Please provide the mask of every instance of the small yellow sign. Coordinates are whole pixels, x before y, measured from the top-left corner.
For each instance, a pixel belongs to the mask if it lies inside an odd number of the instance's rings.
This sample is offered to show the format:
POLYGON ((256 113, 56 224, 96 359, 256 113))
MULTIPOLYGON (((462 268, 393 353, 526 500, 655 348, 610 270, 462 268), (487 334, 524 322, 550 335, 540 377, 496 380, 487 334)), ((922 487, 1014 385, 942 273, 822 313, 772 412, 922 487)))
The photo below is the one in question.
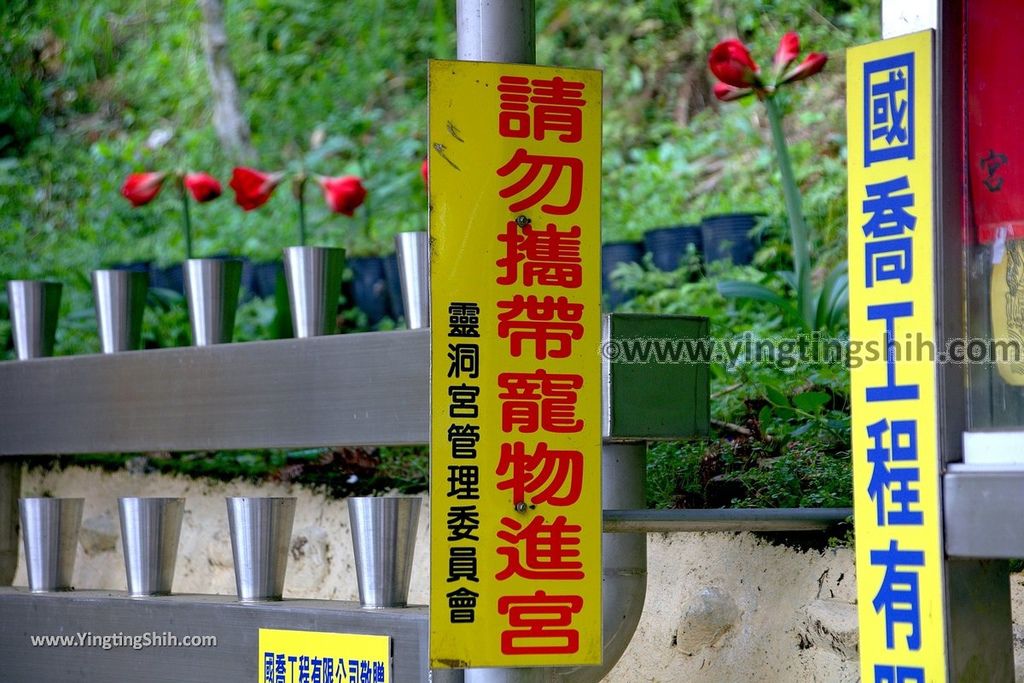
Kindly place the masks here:
POLYGON ((600 279, 601 81, 600 72, 507 64, 437 61, 430 63, 431 383, 432 387, 430 664, 437 668, 541 666, 601 663, 601 440, 600 279))
POLYGON ((934 251, 933 34, 927 31, 853 48, 847 52, 847 118, 848 122, 850 345, 862 349, 875 345, 884 350, 877 361, 851 366, 853 472, 861 680, 879 683, 942 681, 946 680, 942 546, 935 353, 936 348, 934 251))
POLYGON ((357 681, 368 683, 389 683, 391 679, 391 640, 390 636, 270 629, 260 628, 259 633, 259 683, 327 683, 337 681, 357 681))

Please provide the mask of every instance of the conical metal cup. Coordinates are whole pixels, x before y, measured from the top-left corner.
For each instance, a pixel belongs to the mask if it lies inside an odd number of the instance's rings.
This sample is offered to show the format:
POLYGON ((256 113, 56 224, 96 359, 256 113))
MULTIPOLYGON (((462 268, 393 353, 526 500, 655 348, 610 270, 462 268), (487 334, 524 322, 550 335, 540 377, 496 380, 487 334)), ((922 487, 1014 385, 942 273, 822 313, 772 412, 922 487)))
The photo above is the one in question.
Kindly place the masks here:
POLYGON ((365 608, 403 607, 407 605, 421 500, 417 497, 352 497, 347 500, 355 555, 360 604, 365 608))
POLYGON ((55 336, 59 313, 62 284, 57 282, 21 280, 7 281, 8 301, 16 356, 20 360, 51 356, 53 352, 55 336))
POLYGON ((337 308, 345 262, 345 250, 340 248, 300 246, 284 248, 284 264, 294 336, 302 338, 332 334, 336 328, 337 308))
POLYGON ((280 600, 282 596, 296 502, 296 498, 254 497, 230 497, 227 502, 237 595, 241 602, 280 600))
POLYGON ((171 591, 184 509, 185 498, 161 498, 125 497, 119 499, 119 512, 128 591, 131 596, 169 595, 171 591))
POLYGON ((102 353, 109 353, 136 350, 140 347, 142 325, 148 286, 148 273, 124 270, 97 270, 92 272, 92 281, 98 328, 102 353))
POLYGON ((239 296, 243 265, 241 261, 232 259, 188 259, 184 265, 185 292, 188 303, 193 346, 203 346, 231 342, 239 296))
POLYGON ((27 573, 31 591, 36 593, 71 590, 73 572, 84 503, 83 498, 23 498, 19 500, 27 573))
POLYGON ((427 231, 399 233, 395 236, 401 286, 407 324, 409 329, 416 329, 430 327, 429 272, 429 241, 427 231))

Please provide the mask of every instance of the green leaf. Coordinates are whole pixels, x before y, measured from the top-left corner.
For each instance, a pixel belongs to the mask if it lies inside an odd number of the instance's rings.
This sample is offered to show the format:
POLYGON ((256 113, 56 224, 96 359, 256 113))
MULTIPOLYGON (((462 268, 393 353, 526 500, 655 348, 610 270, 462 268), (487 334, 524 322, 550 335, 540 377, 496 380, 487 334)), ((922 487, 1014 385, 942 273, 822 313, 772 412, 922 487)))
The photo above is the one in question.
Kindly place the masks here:
POLYGON ((832 270, 827 277, 818 295, 814 325, 814 329, 834 329, 844 314, 848 300, 848 281, 847 264, 844 260, 832 270))
POLYGON ((811 391, 798 394, 794 396, 792 400, 794 405, 798 408, 809 413, 815 413, 830 401, 830 397, 828 393, 816 391, 811 391))
POLYGON ((776 406, 788 408, 790 406, 790 402, 783 392, 776 388, 770 385, 765 385, 765 395, 769 402, 776 406))
POLYGON ((757 283, 740 281, 721 281, 717 286, 719 293, 726 298, 747 298, 771 303, 782 309, 792 308, 792 302, 768 287, 757 283))

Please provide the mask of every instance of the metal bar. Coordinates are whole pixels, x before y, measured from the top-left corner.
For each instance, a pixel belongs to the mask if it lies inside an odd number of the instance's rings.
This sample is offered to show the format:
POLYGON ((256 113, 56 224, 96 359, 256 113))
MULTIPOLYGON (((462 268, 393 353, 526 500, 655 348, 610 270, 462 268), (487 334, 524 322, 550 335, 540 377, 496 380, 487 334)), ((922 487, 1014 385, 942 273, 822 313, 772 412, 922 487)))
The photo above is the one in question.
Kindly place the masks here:
POLYGON ((467 61, 481 61, 531 64, 535 63, 535 10, 533 0, 458 0, 456 11, 457 33, 457 59, 467 61))
POLYGON ((808 508, 793 509, 724 509, 702 510, 605 510, 603 516, 605 533, 642 532, 729 532, 736 531, 759 532, 820 530, 847 520, 853 513, 851 508, 814 509, 808 508))
MULTIPOLYGON (((7 362, 0 366, 0 455, 109 452, 214 450, 315 446, 420 444, 429 442, 429 329, 333 336, 7 362)), ((678 439, 707 432, 707 366, 651 362, 605 365, 605 380, 612 419, 604 437, 614 440, 678 439), (656 407, 640 398, 661 397, 656 407)), ((615 315, 610 325, 615 334, 676 340, 698 336, 706 320, 676 316, 615 315)))
POLYGON ((154 683, 177 683, 181 681, 262 681, 262 660, 257 649, 259 628, 269 628, 342 633, 388 635, 393 639, 393 681, 428 681, 427 641, 429 616, 426 607, 372 610, 361 609, 358 604, 315 600, 289 600, 273 603, 241 604, 231 596, 181 595, 136 600, 120 592, 90 591, 32 595, 26 589, 0 588, 0 658, 4 663, 4 680, 23 681, 145 680, 154 683), (124 634, 128 636, 169 633, 180 640, 186 636, 216 636, 216 647, 149 647, 137 650, 130 647, 32 647, 31 635, 124 634))
POLYGON ((1024 515, 1024 469, 995 471, 987 469, 979 471, 965 465, 953 467, 944 477, 944 496, 945 540, 947 556, 963 558, 1013 558, 1024 557, 1024 526, 1020 522, 1024 515))
POLYGON ((429 431, 429 330, 414 330, 157 350, 0 363, 0 455, 101 452, 170 451, 346 445, 377 445, 427 443, 429 431))

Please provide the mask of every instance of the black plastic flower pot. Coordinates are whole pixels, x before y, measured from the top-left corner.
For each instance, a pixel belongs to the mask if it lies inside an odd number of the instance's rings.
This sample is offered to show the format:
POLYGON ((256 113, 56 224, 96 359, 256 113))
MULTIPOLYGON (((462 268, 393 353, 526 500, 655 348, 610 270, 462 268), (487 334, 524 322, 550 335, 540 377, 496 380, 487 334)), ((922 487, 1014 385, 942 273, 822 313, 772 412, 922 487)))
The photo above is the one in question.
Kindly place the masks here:
POLYGON ((388 295, 388 301, 392 319, 397 320, 405 315, 401 284, 400 271, 398 261, 397 254, 392 254, 384 258, 384 265, 386 276, 388 295))
POLYGON ((353 275, 353 279, 351 283, 353 303, 367 316, 367 323, 372 326, 378 323, 389 314, 388 289, 384 260, 380 257, 350 257, 347 261, 353 275))
POLYGON ((620 263, 640 263, 645 252, 643 242, 613 242, 602 245, 602 292, 609 310, 613 310, 621 304, 632 299, 633 292, 612 288, 610 275, 620 263))
POLYGON ((139 272, 150 273, 152 269, 152 261, 142 261, 140 262, 129 262, 115 263, 110 266, 111 269, 133 272, 139 272))
POLYGON ((644 242, 647 252, 651 254, 654 265, 662 271, 673 271, 680 267, 687 254, 689 245, 693 244, 698 257, 703 251, 703 239, 700 225, 684 225, 654 229, 644 234, 644 242))
POLYGON ((150 271, 150 288, 158 288, 173 291, 181 295, 184 295, 184 286, 182 266, 180 263, 165 267, 153 267, 150 271))
POLYGON ((729 261, 735 265, 746 265, 751 263, 760 241, 751 234, 762 215, 749 213, 735 213, 710 216, 703 218, 701 226, 703 241, 704 262, 729 261))
POLYGON ((252 263, 252 278, 251 287, 254 295, 263 298, 272 298, 275 294, 278 280, 280 276, 283 282, 283 264, 279 261, 252 263))

